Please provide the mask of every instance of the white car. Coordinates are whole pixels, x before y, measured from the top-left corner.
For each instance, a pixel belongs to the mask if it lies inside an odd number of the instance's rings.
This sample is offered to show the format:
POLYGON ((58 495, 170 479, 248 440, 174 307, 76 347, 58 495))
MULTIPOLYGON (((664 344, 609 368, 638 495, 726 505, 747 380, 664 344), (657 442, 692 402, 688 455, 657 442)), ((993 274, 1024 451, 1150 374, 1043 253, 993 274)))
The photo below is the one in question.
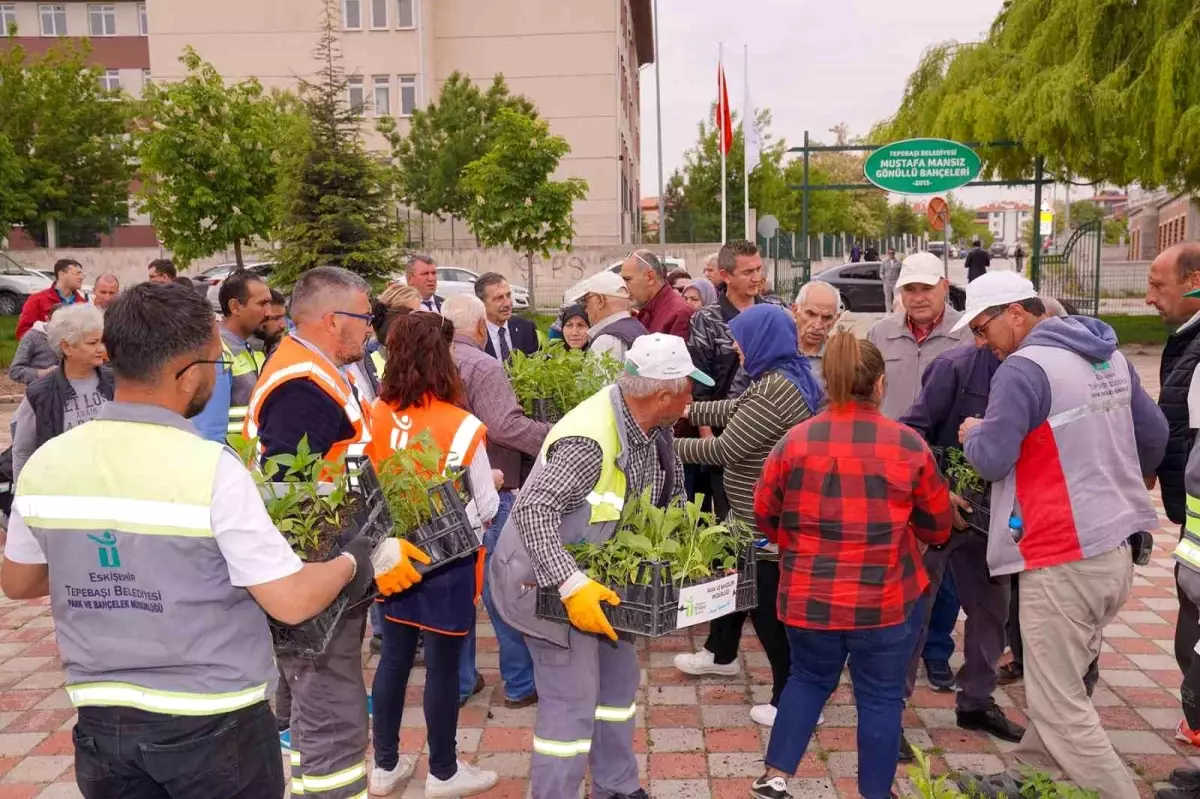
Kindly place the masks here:
MULTIPOLYGON (((236 264, 222 264, 210 268, 191 278, 197 290, 206 299, 215 312, 220 313, 219 296, 219 289, 224 280, 237 268, 236 264)), ((244 263, 244 267, 266 280, 272 273, 275 265, 270 262, 253 261, 244 263)))
MULTIPOLYGON (((466 269, 450 266, 437 266, 437 295, 446 297, 458 294, 474 294, 474 285, 480 274, 466 269)), ((529 295, 526 287, 511 283, 514 310, 523 311, 529 308, 529 295)), ((396 282, 404 283, 404 276, 400 275, 395 278, 396 282)))

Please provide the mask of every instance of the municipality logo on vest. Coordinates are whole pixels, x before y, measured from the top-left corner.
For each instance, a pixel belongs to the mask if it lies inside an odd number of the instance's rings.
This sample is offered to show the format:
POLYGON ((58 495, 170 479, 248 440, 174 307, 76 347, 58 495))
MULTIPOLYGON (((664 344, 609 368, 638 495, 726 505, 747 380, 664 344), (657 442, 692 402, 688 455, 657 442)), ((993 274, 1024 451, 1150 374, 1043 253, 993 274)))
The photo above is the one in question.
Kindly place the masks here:
POLYGON ((88 539, 98 544, 98 560, 101 568, 116 569, 121 567, 120 559, 115 534, 111 531, 107 531, 102 535, 87 534, 88 539))

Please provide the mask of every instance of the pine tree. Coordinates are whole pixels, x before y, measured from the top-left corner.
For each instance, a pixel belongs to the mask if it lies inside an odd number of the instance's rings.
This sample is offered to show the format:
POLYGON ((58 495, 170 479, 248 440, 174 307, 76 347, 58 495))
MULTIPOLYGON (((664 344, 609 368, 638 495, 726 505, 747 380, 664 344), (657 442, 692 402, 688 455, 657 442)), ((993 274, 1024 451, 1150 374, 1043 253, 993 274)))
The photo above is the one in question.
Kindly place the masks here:
POLYGON ((378 285, 397 268, 399 252, 393 189, 387 168, 368 153, 362 139, 363 108, 350 106, 347 99, 348 84, 337 34, 340 12, 338 0, 325 0, 321 37, 314 53, 320 67, 317 83, 301 79, 300 88, 304 114, 296 148, 285 160, 277 197, 280 222, 278 236, 282 246, 274 282, 289 287, 308 269, 324 265, 341 266, 378 285))

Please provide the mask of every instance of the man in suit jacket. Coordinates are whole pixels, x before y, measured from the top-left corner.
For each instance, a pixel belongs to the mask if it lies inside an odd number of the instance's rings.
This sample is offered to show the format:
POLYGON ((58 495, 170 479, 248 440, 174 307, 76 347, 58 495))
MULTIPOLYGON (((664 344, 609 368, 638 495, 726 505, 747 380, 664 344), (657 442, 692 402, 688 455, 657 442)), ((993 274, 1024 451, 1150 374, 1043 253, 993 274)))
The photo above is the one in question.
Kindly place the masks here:
POLYGON ((411 258, 406 267, 406 283, 417 289, 420 295, 420 310, 440 313, 444 298, 436 294, 437 286, 437 266, 430 256, 422 254, 416 254, 411 258))
POLYGON ((536 324, 513 314, 513 303, 511 287, 507 278, 498 273, 489 272, 480 276, 474 284, 475 295, 484 303, 486 317, 487 337, 484 348, 489 355, 506 362, 510 359, 513 350, 518 350, 531 355, 539 349, 536 324))

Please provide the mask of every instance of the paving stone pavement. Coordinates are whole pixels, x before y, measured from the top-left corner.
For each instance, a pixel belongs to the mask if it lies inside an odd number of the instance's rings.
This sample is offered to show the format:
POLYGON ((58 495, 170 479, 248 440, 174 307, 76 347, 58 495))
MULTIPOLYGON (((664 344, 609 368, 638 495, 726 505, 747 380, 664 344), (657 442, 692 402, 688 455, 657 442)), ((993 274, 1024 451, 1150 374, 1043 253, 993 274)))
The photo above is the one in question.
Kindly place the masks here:
MULTIPOLYGON (((769 731, 752 724, 748 708, 769 698, 770 671, 766 658, 749 626, 742 640, 741 675, 730 678, 690 678, 673 670, 673 655, 701 647, 706 632, 701 626, 645 643, 639 650, 643 669, 635 745, 645 787, 655 799, 711 799, 747 796, 749 782, 760 773, 769 731)), ((1130 600, 1106 633, 1100 663, 1102 676, 1093 699, 1112 742, 1130 768, 1144 797, 1177 766, 1200 766, 1200 752, 1172 738, 1180 714, 1180 674, 1174 662, 1172 637, 1178 610, 1169 550, 1178 536, 1164 516, 1152 564, 1138 570, 1130 600)), ((65 692, 48 600, 20 602, 0 598, 0 799, 76 797, 71 737, 74 714, 65 692)), ((519 799, 528 795, 531 739, 536 709, 505 709, 499 683, 497 643, 489 623, 480 621, 477 661, 488 687, 466 705, 459 718, 459 756, 501 774, 500 784, 485 796, 519 799)), ((1012 764, 1011 745, 983 734, 959 730, 954 723, 954 695, 936 694, 921 684, 905 714, 905 727, 913 743, 929 751, 935 772, 963 769, 995 771, 1012 764)), ((826 707, 826 719, 791 785, 797 797, 857 797, 855 731, 858 721, 847 678, 826 707)), ((420 695, 425 670, 414 669, 401 741, 404 752, 426 751, 420 695)), ((1019 684, 997 689, 996 699, 1016 721, 1025 722, 1025 691, 1019 684)), ((1152 395, 1157 393, 1157 353, 1149 352, 1131 357, 1152 395)), ((424 756, 413 779, 399 787, 394 796, 412 799, 423 797, 424 756)), ((369 685, 379 658, 364 651, 366 677, 369 685)), ((6 414, 0 413, 0 438, 7 432, 6 414)), ((902 777, 897 786, 902 794, 910 787, 902 777)))

